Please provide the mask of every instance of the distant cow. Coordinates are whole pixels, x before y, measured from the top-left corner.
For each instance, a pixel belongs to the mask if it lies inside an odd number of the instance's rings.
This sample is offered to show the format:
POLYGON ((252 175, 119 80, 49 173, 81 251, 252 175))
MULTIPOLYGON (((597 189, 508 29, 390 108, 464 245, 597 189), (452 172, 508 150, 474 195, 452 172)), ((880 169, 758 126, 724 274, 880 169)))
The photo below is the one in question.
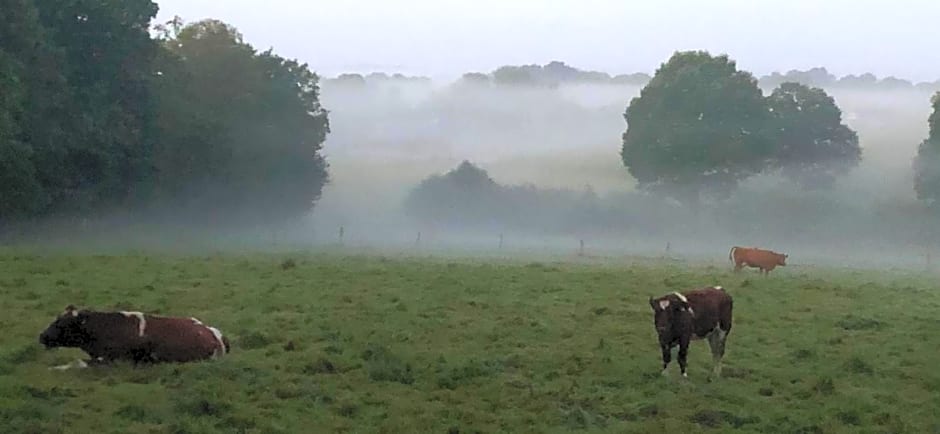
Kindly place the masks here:
POLYGON ((657 332, 662 353, 663 367, 662 373, 666 376, 668 364, 670 364, 672 347, 679 346, 678 359, 682 375, 687 378, 687 355, 690 341, 708 338, 715 365, 714 372, 716 376, 721 374, 721 361, 725 351, 725 344, 732 325, 733 299, 721 286, 713 286, 681 293, 675 292, 655 299, 650 297, 649 302, 654 312, 654 324, 657 332))
POLYGON ((735 265, 734 271, 738 273, 744 265, 754 268, 759 268, 762 273, 766 275, 778 266, 787 266, 786 261, 788 254, 777 253, 772 251, 755 248, 749 248, 734 246, 729 253, 729 260, 733 261, 735 265))
POLYGON ((134 312, 101 312, 89 310, 79 310, 70 304, 40 336, 38 341, 48 349, 59 347, 80 348, 90 356, 92 363, 107 363, 118 360, 127 360, 136 363, 186 362, 215 358, 229 352, 230 346, 227 338, 217 329, 203 324, 195 318, 166 317, 134 312))

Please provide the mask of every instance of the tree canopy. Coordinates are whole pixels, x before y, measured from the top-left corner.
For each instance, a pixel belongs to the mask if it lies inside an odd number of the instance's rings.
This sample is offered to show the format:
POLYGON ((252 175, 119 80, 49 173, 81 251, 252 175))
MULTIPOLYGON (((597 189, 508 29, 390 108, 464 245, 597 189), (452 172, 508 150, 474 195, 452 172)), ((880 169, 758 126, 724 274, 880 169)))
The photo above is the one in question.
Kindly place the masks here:
POLYGON ((628 127, 623 136, 622 161, 641 188, 660 192, 688 203, 696 203, 704 192, 726 197, 741 180, 759 173, 777 169, 806 188, 830 187, 836 178, 857 165, 861 157, 857 134, 842 123, 841 112, 832 98, 821 89, 790 82, 782 83, 765 99, 752 74, 737 69, 735 63, 725 55, 713 56, 705 51, 676 53, 658 69, 654 77, 629 104, 624 115, 628 127))
POLYGON ((755 78, 748 72, 738 70, 735 63, 726 56, 713 56, 703 51, 676 53, 660 67, 639 96, 632 99, 624 116, 629 128, 623 135, 622 161, 642 188, 657 190, 686 201, 697 201, 701 193, 708 190, 726 194, 741 179, 761 170, 773 154, 768 140, 761 134, 770 116, 755 78))
POLYGON ((163 38, 161 42, 166 51, 161 59, 161 73, 154 82, 158 90, 158 129, 161 139, 154 151, 154 161, 160 192, 163 196, 186 198, 188 208, 206 204, 232 218, 243 214, 250 218, 257 218, 260 210, 270 218, 303 213, 318 198, 327 179, 327 164, 319 152, 329 130, 327 112, 319 103, 318 77, 296 61, 283 59, 269 51, 258 53, 242 40, 241 34, 231 26, 217 20, 206 20, 181 28, 176 35, 163 38))
POLYGON ((159 27, 161 35, 155 38, 150 33, 150 24, 158 9, 150 0, 111 2, 80 0, 45 2, 30 0, 0 0, 0 117, 0 220, 41 217, 53 214, 83 214, 117 208, 143 211, 159 204, 174 210, 184 202, 192 205, 193 217, 214 215, 220 220, 231 220, 250 208, 265 210, 252 218, 295 215, 310 208, 327 180, 326 163, 319 152, 329 130, 327 112, 319 103, 318 77, 305 66, 269 51, 258 53, 231 26, 212 19, 184 26, 180 19, 159 27))
POLYGON ((768 134, 775 147, 774 164, 781 169, 785 175, 807 188, 830 187, 838 177, 857 165, 861 159, 861 151, 857 134, 842 122, 842 114, 832 97, 823 90, 796 83, 782 83, 767 98, 771 119, 768 134))
POLYGON ((456 168, 442 175, 431 175, 414 188, 405 200, 405 212, 416 219, 437 222, 448 222, 458 224, 470 224, 488 220, 500 202, 501 187, 484 170, 465 160, 456 168))
POLYGON ((914 174, 914 187, 917 197, 931 206, 935 206, 940 198, 940 91, 932 97, 933 111, 928 120, 929 128, 928 137, 920 144, 913 164, 914 174))

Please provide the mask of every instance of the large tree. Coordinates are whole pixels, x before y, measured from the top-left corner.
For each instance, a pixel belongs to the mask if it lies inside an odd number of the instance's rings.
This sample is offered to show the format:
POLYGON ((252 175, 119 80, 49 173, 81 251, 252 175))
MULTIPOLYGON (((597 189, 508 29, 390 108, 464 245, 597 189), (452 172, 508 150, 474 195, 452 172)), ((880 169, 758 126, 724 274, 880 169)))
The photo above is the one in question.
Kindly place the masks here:
POLYGON ((771 120, 767 133, 775 146, 774 163, 787 176, 808 189, 830 187, 838 176, 857 166, 861 159, 861 151, 857 134, 842 122, 842 114, 832 97, 822 89, 791 82, 780 84, 767 98, 767 104, 771 113, 771 120))
POLYGON ((705 190, 727 194, 739 180, 762 170, 772 156, 773 147, 761 131, 765 129, 769 114, 756 80, 750 73, 737 69, 735 62, 724 55, 713 56, 704 51, 676 53, 660 67, 638 97, 632 98, 624 116, 629 127, 623 135, 622 160, 641 188, 661 191, 684 202, 696 203, 705 190))
POLYGON ((495 215, 502 211, 503 188, 490 177, 486 171, 467 161, 463 161, 458 167, 442 175, 434 175, 424 180, 409 193, 404 202, 406 214, 419 220, 436 223, 473 224, 494 220, 495 215))
POLYGON ((233 26, 214 20, 206 20, 169 31, 163 38, 164 53, 160 57, 160 74, 153 85, 157 91, 159 141, 154 154, 157 183, 161 196, 178 202, 182 197, 190 209, 215 221, 264 220, 295 216, 308 211, 319 197, 327 179, 327 164, 320 152, 329 130, 327 112, 319 103, 318 77, 304 64, 282 58, 269 51, 257 53, 233 26))
POLYGON ((0 17, 0 220, 33 212, 43 205, 43 190, 37 178, 32 144, 25 138, 23 128, 24 119, 28 114, 29 89, 30 65, 27 58, 40 54, 42 37, 42 32, 38 22, 38 14, 30 0, 0 0, 0 9, 3 13, 0 17))
MULTIPOLYGON (((96 0, 34 1, 47 42, 57 53, 56 68, 65 87, 58 95, 42 95, 52 97, 45 108, 34 113, 45 113, 26 127, 39 134, 31 139, 37 154, 40 181, 49 188, 53 200, 59 205, 87 208, 120 203, 143 197, 136 188, 146 184, 149 164, 148 157, 152 142, 148 136, 153 113, 149 85, 156 46, 149 33, 150 20, 157 14, 157 5, 149 0, 101 1, 96 0)), ((38 79, 52 83, 59 79, 44 67, 46 76, 38 79)))
POLYGON ((928 120, 929 128, 928 137, 920 144, 913 164, 914 172, 914 187, 917 197, 932 207, 938 204, 940 197, 940 91, 932 97, 933 111, 928 120))

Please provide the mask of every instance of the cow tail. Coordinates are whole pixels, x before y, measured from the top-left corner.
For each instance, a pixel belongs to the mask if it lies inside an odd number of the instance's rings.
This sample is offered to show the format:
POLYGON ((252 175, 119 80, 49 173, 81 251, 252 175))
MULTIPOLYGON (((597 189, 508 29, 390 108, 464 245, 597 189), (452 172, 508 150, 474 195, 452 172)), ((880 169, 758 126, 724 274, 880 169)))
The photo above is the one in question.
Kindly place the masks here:
POLYGON ((729 260, 733 262, 734 261, 733 256, 734 251, 737 249, 737 246, 733 246, 729 252, 729 260))
POLYGON ((224 348, 224 353, 226 354, 230 353, 230 344, 228 339, 226 336, 222 336, 222 341, 224 348))

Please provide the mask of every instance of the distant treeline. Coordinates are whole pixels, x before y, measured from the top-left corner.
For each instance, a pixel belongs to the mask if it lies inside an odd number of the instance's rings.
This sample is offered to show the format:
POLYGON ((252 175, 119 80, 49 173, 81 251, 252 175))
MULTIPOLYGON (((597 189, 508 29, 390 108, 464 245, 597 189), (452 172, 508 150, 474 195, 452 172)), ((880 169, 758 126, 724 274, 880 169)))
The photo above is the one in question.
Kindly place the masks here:
POLYGON ((936 242, 927 228, 936 227, 935 220, 919 208, 902 201, 881 204, 851 195, 847 189, 803 191, 789 183, 768 179, 751 183, 717 206, 690 208, 662 196, 636 191, 613 192, 601 195, 588 186, 583 189, 554 189, 525 185, 506 185, 494 181, 484 169, 467 160, 448 172, 430 176, 412 189, 404 203, 405 212, 418 227, 443 231, 470 231, 483 234, 580 236, 600 240, 608 236, 631 235, 638 242, 646 240, 702 240, 724 236, 761 241, 776 240, 790 244, 828 244, 840 246, 861 242, 884 246, 888 244, 909 245, 936 242))
POLYGON ((215 19, 185 25, 178 19, 151 29, 158 5, 148 0, 128 0, 119 2, 14 0, 2 2, 0 18, 0 222, 58 215, 82 216, 127 209, 145 216, 171 215, 210 225, 281 218, 301 214, 312 206, 327 179, 327 165, 319 152, 329 130, 327 112, 319 103, 318 78, 307 66, 268 51, 260 52, 244 42, 236 29, 215 19))
MULTIPOLYGON (((500 67, 490 73, 470 72, 461 75, 460 82, 483 84, 556 86, 564 84, 602 84, 643 86, 649 82, 652 76, 644 72, 614 75, 604 72, 578 69, 560 61, 553 61, 543 65, 534 64, 515 66, 509 65, 500 67)), ((817 67, 806 70, 790 70, 785 73, 775 72, 758 78, 758 83, 761 88, 774 88, 785 82, 793 82, 815 87, 828 88, 883 89, 887 90, 910 89, 916 88, 931 91, 940 91, 940 79, 932 82, 915 82, 891 76, 880 78, 870 73, 838 77, 832 74, 824 67, 817 67)), ((431 78, 419 76, 408 76, 398 73, 373 72, 369 74, 346 73, 324 80, 335 84, 360 84, 390 82, 432 83, 431 78)))
MULTIPOLYGON (((742 202, 737 190, 744 180, 778 176, 792 182, 779 184, 775 192, 796 208, 811 204, 820 210, 808 214, 822 216, 825 200, 842 199, 836 191, 837 180, 855 169, 864 158, 857 133, 844 123, 841 109, 823 88, 783 80, 766 96, 751 73, 737 68, 736 62, 726 55, 714 56, 703 51, 677 52, 659 67, 651 80, 628 103, 623 117, 627 128, 622 134, 621 161, 641 190, 658 197, 654 202, 634 196, 634 204, 648 207, 657 201, 673 199, 695 214, 714 204, 734 204, 747 207, 757 201, 742 202)), ((598 202, 596 196, 499 185, 480 169, 467 162, 444 175, 432 175, 414 188, 404 207, 415 220, 436 224, 535 227, 546 220, 576 221, 595 227, 609 227, 610 216, 651 215, 623 208, 624 204, 598 202), (597 212, 605 207, 616 212, 597 212), (568 218, 580 212, 579 218, 568 218)), ((940 200, 940 92, 932 98, 933 112, 928 121, 929 134, 919 147, 908 176, 916 197, 931 209, 940 200)), ((919 218, 916 211, 906 215, 910 222, 919 218)), ((775 218, 761 215, 759 220, 775 218)))

